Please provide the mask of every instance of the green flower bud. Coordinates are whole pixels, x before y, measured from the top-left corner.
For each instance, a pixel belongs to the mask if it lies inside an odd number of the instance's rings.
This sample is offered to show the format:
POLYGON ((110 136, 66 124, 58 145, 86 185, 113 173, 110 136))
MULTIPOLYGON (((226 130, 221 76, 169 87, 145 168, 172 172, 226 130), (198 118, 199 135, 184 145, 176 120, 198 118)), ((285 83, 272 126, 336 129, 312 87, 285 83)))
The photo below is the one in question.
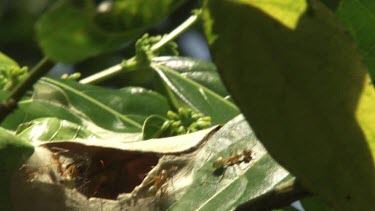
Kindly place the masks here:
POLYGON ((191 111, 187 109, 181 108, 178 109, 178 114, 180 118, 180 119, 187 120, 189 119, 191 111))
POLYGON ((171 135, 177 135, 178 133, 178 127, 172 127, 171 130, 171 135))
POLYGON ((177 131, 177 132, 179 135, 186 134, 186 129, 184 128, 186 127, 180 126, 177 131))
POLYGON ((203 115, 199 113, 194 113, 191 118, 192 119, 196 121, 197 120, 202 117, 203 117, 203 115))
POLYGON ((161 132, 162 130, 163 132, 169 129, 172 123, 172 122, 168 120, 164 122, 161 128, 161 132))
POLYGON ((204 117, 203 117, 199 120, 202 121, 211 122, 211 117, 210 116, 206 116, 204 117))
POLYGON ((168 111, 167 113, 167 117, 173 120, 179 120, 179 119, 178 115, 174 112, 172 111, 168 111))
POLYGON ((210 122, 202 121, 197 121, 196 123, 199 128, 202 129, 207 128, 212 124, 210 122))
POLYGON ((64 73, 61 77, 61 79, 66 79, 70 76, 66 73, 64 73))
POLYGON ((66 73, 61 76, 61 79, 66 79, 77 80, 81 77, 81 73, 77 72, 72 74, 71 75, 67 74, 66 73))
POLYGON ((192 128, 197 129, 198 127, 198 126, 196 122, 192 123, 189 127, 189 129, 194 129, 192 128))
POLYGON ((180 126, 181 126, 181 121, 176 121, 172 123, 172 127, 176 127, 176 128, 180 126))

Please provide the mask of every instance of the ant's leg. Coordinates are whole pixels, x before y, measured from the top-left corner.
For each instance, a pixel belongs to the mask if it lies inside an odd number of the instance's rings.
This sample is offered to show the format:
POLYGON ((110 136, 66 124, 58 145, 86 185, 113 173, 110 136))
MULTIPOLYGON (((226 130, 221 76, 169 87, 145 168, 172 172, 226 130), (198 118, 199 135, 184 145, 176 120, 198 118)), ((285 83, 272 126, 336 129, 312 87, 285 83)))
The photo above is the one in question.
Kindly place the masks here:
POLYGON ((236 155, 239 151, 238 147, 232 146, 231 147, 230 145, 229 150, 230 155, 236 155))

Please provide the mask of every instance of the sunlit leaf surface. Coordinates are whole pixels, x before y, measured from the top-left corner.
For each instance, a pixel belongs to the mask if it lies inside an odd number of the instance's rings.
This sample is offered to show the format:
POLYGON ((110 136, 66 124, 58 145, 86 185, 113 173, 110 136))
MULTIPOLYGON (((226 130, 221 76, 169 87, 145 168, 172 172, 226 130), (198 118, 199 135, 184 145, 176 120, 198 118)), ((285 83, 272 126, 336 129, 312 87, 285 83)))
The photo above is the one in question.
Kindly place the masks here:
POLYGON ((371 84, 369 75, 355 46, 330 11, 319 2, 302 0, 294 1, 272 0, 268 2, 248 0, 236 1, 206 0, 205 20, 206 34, 210 43, 214 60, 231 94, 259 138, 273 157, 290 171, 309 189, 339 210, 371 210, 375 205, 375 174, 374 161, 370 150, 375 151, 375 107, 375 92, 371 84), (289 17, 294 17, 296 25, 285 24, 289 17), (275 14, 269 11, 283 11, 275 14), (281 14, 291 14, 288 17, 281 14), (294 9, 299 5, 300 10, 294 9))

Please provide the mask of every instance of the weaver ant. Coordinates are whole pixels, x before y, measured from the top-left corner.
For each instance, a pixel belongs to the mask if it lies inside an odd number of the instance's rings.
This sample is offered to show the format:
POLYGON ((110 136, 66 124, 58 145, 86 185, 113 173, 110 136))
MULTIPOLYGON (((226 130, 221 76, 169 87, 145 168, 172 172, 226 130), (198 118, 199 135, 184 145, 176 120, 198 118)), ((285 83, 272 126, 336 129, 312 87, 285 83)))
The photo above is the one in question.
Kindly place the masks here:
POLYGON ((52 156, 51 156, 55 164, 55 169, 61 178, 58 182, 69 188, 73 189, 74 187, 75 189, 78 184, 82 185, 76 189, 79 189, 86 185, 88 179, 86 175, 85 174, 88 169, 91 162, 87 155, 79 156, 74 156, 74 161, 68 164, 64 165, 62 161, 61 162, 61 157, 60 153, 63 152, 68 152, 68 150, 62 151, 61 149, 55 148, 55 150, 57 149, 61 152, 53 153, 52 156))
POLYGON ((248 163, 254 158, 253 151, 251 150, 246 149, 242 151, 242 152, 232 156, 228 157, 223 157, 221 156, 214 161, 212 167, 216 170, 214 170, 213 174, 219 176, 219 175, 223 175, 226 169, 230 166, 231 166, 242 163, 242 162, 247 163, 248 163))
POLYGON ((155 195, 159 189, 160 190, 163 192, 163 188, 166 183, 168 179, 168 178, 172 176, 172 172, 176 171, 178 167, 174 166, 169 169, 170 170, 165 169, 161 170, 159 174, 147 184, 146 183, 146 187, 147 185, 152 183, 152 185, 147 191, 148 194, 146 195, 155 195))

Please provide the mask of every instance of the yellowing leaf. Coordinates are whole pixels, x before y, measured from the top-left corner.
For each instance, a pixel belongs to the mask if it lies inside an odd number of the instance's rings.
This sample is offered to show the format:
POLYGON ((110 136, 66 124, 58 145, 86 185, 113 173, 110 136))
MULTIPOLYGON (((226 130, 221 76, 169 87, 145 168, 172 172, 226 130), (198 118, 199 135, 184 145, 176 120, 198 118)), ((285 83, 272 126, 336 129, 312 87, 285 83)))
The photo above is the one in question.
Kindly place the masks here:
POLYGON ((240 0, 245 3, 248 2, 252 4, 252 6, 257 8, 261 10, 269 15, 273 17, 278 21, 279 21, 287 27, 293 29, 295 28, 298 23, 298 20, 303 13, 306 9, 307 8, 307 4, 305 0, 288 0, 280 1, 276 3, 275 2, 274 0, 240 0))

